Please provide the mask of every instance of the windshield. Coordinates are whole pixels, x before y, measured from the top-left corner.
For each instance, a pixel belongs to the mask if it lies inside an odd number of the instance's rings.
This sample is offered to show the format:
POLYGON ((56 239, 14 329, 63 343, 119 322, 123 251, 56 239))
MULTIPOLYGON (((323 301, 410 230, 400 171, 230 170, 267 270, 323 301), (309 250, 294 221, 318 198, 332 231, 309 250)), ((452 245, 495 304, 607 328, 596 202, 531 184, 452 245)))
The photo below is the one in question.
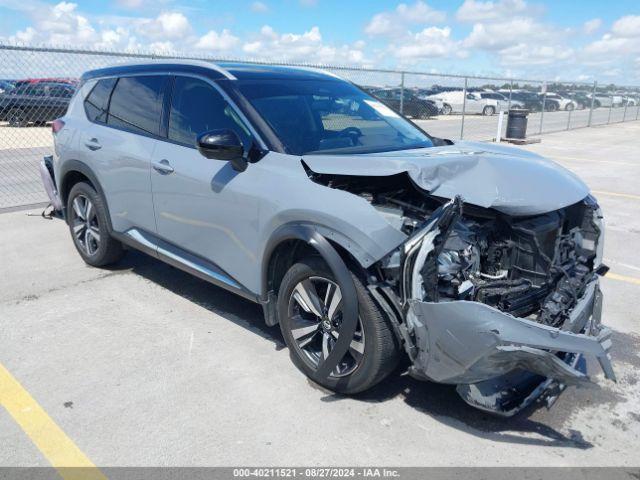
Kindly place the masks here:
POLYGON ((299 155, 318 153, 371 153, 433 146, 430 137, 380 102, 347 82, 336 80, 248 80, 236 82, 240 91, 270 126, 290 154, 299 155))

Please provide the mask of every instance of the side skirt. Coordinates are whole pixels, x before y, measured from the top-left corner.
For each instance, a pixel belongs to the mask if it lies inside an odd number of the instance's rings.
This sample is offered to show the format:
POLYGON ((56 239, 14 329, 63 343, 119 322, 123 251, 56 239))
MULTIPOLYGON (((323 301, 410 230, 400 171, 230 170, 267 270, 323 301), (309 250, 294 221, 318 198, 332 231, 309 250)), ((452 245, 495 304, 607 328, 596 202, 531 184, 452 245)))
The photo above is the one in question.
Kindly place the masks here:
POLYGON ((201 257, 187 251, 148 232, 137 229, 131 229, 123 233, 111 232, 113 237, 129 247, 139 250, 163 261, 168 264, 249 300, 259 303, 259 296, 243 286, 215 264, 201 257))

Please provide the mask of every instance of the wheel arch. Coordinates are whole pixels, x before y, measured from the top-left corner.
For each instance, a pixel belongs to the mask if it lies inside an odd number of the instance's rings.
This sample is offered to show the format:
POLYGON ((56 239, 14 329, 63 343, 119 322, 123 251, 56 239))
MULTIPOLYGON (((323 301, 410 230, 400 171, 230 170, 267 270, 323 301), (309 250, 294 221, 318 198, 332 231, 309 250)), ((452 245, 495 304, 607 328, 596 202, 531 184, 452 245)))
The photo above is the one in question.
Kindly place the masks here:
POLYGON ((310 224, 295 223, 285 225, 276 230, 267 243, 262 264, 261 289, 261 298, 266 301, 269 297, 270 292, 276 294, 282 279, 289 268, 299 260, 307 256, 319 255, 329 265, 328 257, 336 254, 346 268, 366 282, 366 266, 359 260, 350 243, 345 244, 335 237, 330 238, 319 228, 310 224))
POLYGON ((74 185, 81 181, 85 181, 91 185, 98 193, 102 198, 106 210, 107 224, 108 231, 113 232, 107 200, 101 185, 92 169, 86 163, 76 160, 68 160, 61 166, 60 173, 60 177, 59 190, 63 207, 65 219, 67 218, 66 211, 66 207, 69 194, 74 185))
POLYGON ((286 262, 296 259, 296 255, 309 254, 315 253, 323 259, 333 274, 343 294, 343 323, 340 337, 327 359, 320 364, 317 373, 318 377, 327 377, 347 351, 352 337, 356 329, 359 310, 356 288, 350 271, 347 265, 350 261, 347 256, 346 262, 339 252, 345 253, 340 246, 336 245, 320 234, 315 226, 308 224, 295 223, 282 225, 273 233, 267 244, 262 264, 262 297, 265 307, 265 317, 267 324, 274 325, 278 322, 275 313, 275 306, 277 299, 273 280, 280 274, 284 276, 286 262))

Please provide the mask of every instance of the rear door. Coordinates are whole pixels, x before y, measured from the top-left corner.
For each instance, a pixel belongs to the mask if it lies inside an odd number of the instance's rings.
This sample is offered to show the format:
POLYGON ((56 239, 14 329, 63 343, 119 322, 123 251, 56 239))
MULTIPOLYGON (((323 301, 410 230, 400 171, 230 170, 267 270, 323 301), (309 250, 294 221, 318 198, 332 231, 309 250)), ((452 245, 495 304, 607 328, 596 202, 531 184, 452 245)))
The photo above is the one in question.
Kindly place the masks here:
POLYGON ((138 228, 152 232, 156 230, 151 191, 150 162, 159 137, 163 102, 168 75, 141 75, 100 80, 85 100, 85 110, 92 123, 82 130, 79 149, 97 174, 106 196, 113 226, 116 231, 123 232, 131 228, 138 228))

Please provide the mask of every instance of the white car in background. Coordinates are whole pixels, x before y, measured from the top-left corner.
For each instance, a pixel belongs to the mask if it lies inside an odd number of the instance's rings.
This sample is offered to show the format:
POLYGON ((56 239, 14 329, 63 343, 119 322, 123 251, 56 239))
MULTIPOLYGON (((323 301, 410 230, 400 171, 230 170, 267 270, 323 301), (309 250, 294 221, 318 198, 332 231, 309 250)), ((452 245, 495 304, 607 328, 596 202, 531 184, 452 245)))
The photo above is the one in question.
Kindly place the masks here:
MULTIPOLYGON (((453 113, 462 113, 464 104, 464 109, 465 113, 470 113, 486 115, 492 115, 500 111, 506 111, 509 107, 509 101, 507 97, 497 92, 481 91, 467 92, 465 97, 463 91, 449 91, 428 96, 429 99, 442 103, 441 114, 446 115, 453 113)), ((520 108, 524 105, 512 99, 511 106, 520 108)))
MULTIPOLYGON (((546 99, 551 99, 556 101, 559 105, 560 110, 570 111, 575 109, 577 106, 576 102, 571 99, 562 96, 556 93, 552 92, 546 92, 546 99)), ((540 94, 543 95, 545 94, 540 94)))

